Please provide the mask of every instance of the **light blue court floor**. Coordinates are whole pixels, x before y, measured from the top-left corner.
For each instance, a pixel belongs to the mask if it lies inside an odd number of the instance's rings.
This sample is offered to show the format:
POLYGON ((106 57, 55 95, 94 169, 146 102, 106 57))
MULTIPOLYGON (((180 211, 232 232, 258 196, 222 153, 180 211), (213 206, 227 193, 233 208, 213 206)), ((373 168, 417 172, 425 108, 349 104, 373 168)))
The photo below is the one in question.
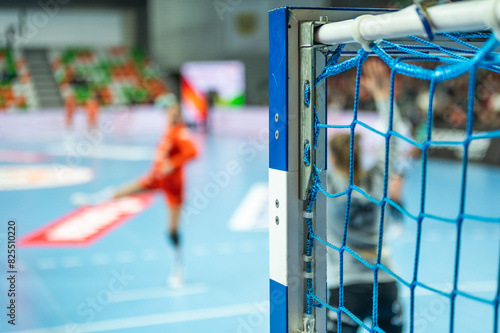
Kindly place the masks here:
MULTIPOLYGON (((93 193, 131 180, 148 170, 155 145, 161 135, 164 118, 156 113, 139 112, 121 121, 118 116, 102 115, 115 125, 111 130, 89 139, 82 118, 71 136, 64 132, 61 118, 53 114, 50 121, 27 120, 32 116, 3 118, 12 126, 1 125, 0 154, 4 191, 0 191, 1 249, 0 332, 52 333, 97 332, 233 332, 252 333, 269 332, 267 201, 266 187, 268 170, 267 115, 263 109, 258 115, 241 114, 235 118, 233 114, 220 116, 211 134, 194 134, 201 155, 187 168, 187 199, 182 230, 186 276, 184 288, 172 289, 167 286, 166 278, 172 267, 172 254, 165 238, 167 211, 162 197, 155 195, 153 204, 85 246, 18 246, 16 260, 16 326, 9 325, 5 315, 7 303, 6 260, 7 221, 15 219, 19 239, 70 214, 78 208, 72 204, 71 197, 75 192, 93 193), (17 167, 17 173, 10 171, 9 176, 19 174, 26 166, 46 166, 51 173, 78 169, 77 176, 69 176, 69 172, 44 183, 48 172, 29 173, 27 184, 6 180, 6 167, 17 167), (228 127, 236 118, 245 125, 238 129, 228 127), (80 152, 70 153, 68 147, 80 152)), ((498 286, 500 227, 498 223, 476 222, 466 220, 462 232, 459 289, 481 297, 494 299, 498 286)), ((423 227, 419 277, 424 283, 448 292, 452 287, 456 233, 454 224, 425 219, 423 227)), ((433 159, 429 166, 427 208, 434 215, 453 217, 456 213, 461 165, 454 162, 433 159)), ((500 217, 499 193, 500 173, 498 168, 470 164, 467 213, 491 217, 500 217)), ((449 325, 449 300, 428 291, 417 289, 415 332, 447 332, 449 325)), ((405 280, 412 280, 416 231, 415 223, 409 219, 391 228, 387 235, 396 270, 405 280)), ((455 332, 492 332, 493 309, 491 305, 457 297, 457 317, 461 321, 455 332)), ((416 166, 409 174, 404 189, 404 201, 412 214, 419 210, 420 172, 416 166)), ((409 291, 401 286, 401 295, 406 314, 409 308, 409 291)))
MULTIPOLYGON (((261 225, 253 223, 242 226, 230 222, 253 187, 255 193, 266 187, 268 168, 267 136, 261 141, 258 134, 243 130, 238 134, 194 134, 201 155, 187 169, 187 216, 182 225, 182 237, 186 275, 184 287, 176 290, 167 287, 166 280, 172 266, 170 247, 166 241, 167 212, 162 196, 156 196, 151 206, 87 246, 18 247, 16 260, 18 271, 16 285, 16 326, 7 325, 5 305, 8 301, 6 275, 6 245, 7 221, 14 218, 17 223, 17 238, 21 237, 68 214, 76 209, 69 200, 74 192, 94 193, 106 187, 130 181, 148 170, 153 152, 162 130, 159 123, 138 131, 142 134, 133 137, 129 132, 131 124, 127 124, 127 132, 118 126, 95 145, 91 154, 85 155, 70 167, 92 169, 94 178, 87 183, 38 189, 0 191, 0 206, 2 256, 1 309, 0 332, 247 332, 267 332, 269 326, 268 283, 268 235, 261 225)), ((75 148, 88 140, 82 127, 69 139, 62 128, 59 135, 44 132, 37 136, 36 129, 31 127, 32 133, 12 134, 13 139, 4 138, 0 145, 0 155, 9 160, 35 159, 38 165, 67 165, 66 143, 75 148)), ((262 196, 253 206, 259 221, 267 224, 267 198, 262 196)), ((18 162, 3 162, 1 166, 24 166, 18 162)), ((267 114, 263 114, 264 121, 260 127, 267 128, 267 114)), ((166 119, 158 117, 162 125, 166 119)))
MULTIPOLYGON (((494 218, 497 222, 481 222, 470 219, 464 220, 460 238, 458 268, 458 290, 491 303, 499 296, 500 270, 500 225, 498 221, 500 214, 500 168, 469 163, 468 169, 465 214, 494 218)), ((422 226, 422 238, 418 268, 418 280, 425 284, 448 294, 453 290, 457 242, 457 227, 455 223, 444 222, 433 219, 424 219, 422 226)), ((461 163, 442 160, 431 160, 428 170, 425 209, 430 214, 455 220, 459 212, 462 169, 461 163)), ((416 287, 414 332, 450 332, 450 299, 428 290, 416 287)), ((455 332, 493 332, 495 309, 491 304, 459 295, 456 299, 455 332)), ((414 270, 415 256, 416 222, 406 218, 401 229, 392 228, 388 234, 388 241, 394 257, 396 271, 405 280, 411 282, 414 270)), ((420 162, 410 171, 404 190, 404 201, 409 212, 417 216, 420 207, 421 169, 420 162)), ((408 318, 410 289, 403 286, 399 289, 408 318)))

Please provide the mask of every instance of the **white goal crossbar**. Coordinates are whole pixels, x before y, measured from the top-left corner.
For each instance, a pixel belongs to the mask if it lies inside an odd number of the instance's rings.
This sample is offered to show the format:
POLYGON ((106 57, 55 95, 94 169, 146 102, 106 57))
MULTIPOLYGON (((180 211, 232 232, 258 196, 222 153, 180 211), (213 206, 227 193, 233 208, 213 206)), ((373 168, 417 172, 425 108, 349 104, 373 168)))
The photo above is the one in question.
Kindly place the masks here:
POLYGON ((323 44, 334 44, 358 42, 366 47, 370 42, 380 39, 388 39, 405 37, 410 35, 427 37, 433 33, 452 32, 470 32, 491 28, 499 38, 500 32, 500 0, 479 0, 477 1, 466 1, 432 6, 425 8, 414 4, 400 11, 375 15, 363 15, 353 19, 325 24, 317 27, 315 34, 315 42, 323 44))

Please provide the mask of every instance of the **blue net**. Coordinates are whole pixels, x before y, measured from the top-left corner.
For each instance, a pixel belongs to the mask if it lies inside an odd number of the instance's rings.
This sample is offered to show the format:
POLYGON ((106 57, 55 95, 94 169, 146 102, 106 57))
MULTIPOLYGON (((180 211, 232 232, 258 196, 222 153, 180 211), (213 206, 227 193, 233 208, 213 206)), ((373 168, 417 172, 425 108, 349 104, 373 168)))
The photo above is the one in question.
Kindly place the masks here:
MULTIPOLYGON (((306 255, 312 255, 314 245, 327 246, 329 250, 338 253, 338 306, 333 306, 327 301, 316 296, 312 279, 307 279, 307 314, 312 314, 314 307, 324 307, 336 314, 337 331, 342 332, 342 322, 350 321, 370 332, 384 332, 379 323, 379 278, 382 274, 387 275, 409 291, 409 316, 405 325, 411 333, 415 331, 416 289, 419 288, 448 299, 450 305, 448 317, 450 333, 459 331, 456 322, 456 300, 458 296, 492 307, 492 322, 493 332, 499 332, 500 268, 498 261, 492 262, 498 269, 495 297, 481 297, 473 293, 462 290, 459 286, 461 243, 464 221, 468 220, 500 224, 500 218, 467 213, 466 206, 470 146, 477 140, 500 138, 500 130, 489 128, 477 131, 474 122, 477 117, 477 91, 478 71, 500 73, 500 54, 494 52, 500 43, 488 32, 476 33, 448 33, 439 35, 446 43, 433 43, 417 37, 409 37, 414 42, 410 45, 403 45, 384 40, 371 44, 372 52, 390 68, 390 100, 385 131, 358 119, 363 66, 370 54, 361 48, 356 55, 344 60, 341 56, 345 45, 340 45, 333 51, 327 54, 327 65, 316 79, 314 84, 352 69, 356 71, 353 103, 352 122, 345 124, 328 124, 320 123, 316 114, 315 129, 315 142, 305 144, 304 164, 310 165, 310 151, 317 149, 317 141, 322 130, 341 130, 349 132, 348 179, 346 187, 336 192, 330 192, 328 186, 320 181, 320 174, 328 172, 314 167, 314 177, 307 204, 307 211, 312 212, 317 195, 324 194, 331 200, 345 199, 345 212, 342 230, 337 230, 341 239, 340 244, 334 244, 328 239, 323 239, 315 234, 312 219, 306 219, 307 228, 306 255), (456 180, 460 185, 460 197, 455 217, 442 216, 425 210, 429 156, 433 147, 456 146, 463 150, 461 178, 456 180), (425 218, 448 223, 455 225, 456 241, 454 252, 454 267, 450 290, 435 287, 419 280, 419 268, 422 240, 422 224, 425 218), (434 123, 436 115, 434 111, 436 88, 439 83, 455 79, 463 76, 467 77, 464 129, 464 138, 460 140, 433 140, 434 123), (399 140, 419 151, 421 168, 419 212, 413 214, 400 203, 389 197, 389 182, 394 155, 391 148, 393 140, 399 140), (413 271, 411 279, 400 276, 389 266, 384 264, 383 255, 384 232, 387 221, 386 216, 389 206, 403 215, 406 220, 416 223, 416 233, 413 271), (401 133, 394 128, 395 111, 395 85, 398 74, 428 82, 427 114, 420 135, 415 138, 401 133), (382 168, 383 180, 381 198, 377 198, 356 182, 355 167, 355 147, 356 133, 360 127, 384 139, 384 164, 382 168), (346 306, 344 270, 345 260, 347 255, 371 270, 373 276, 371 325, 355 314, 346 306), (349 225, 352 221, 352 197, 360 195, 378 207, 379 221, 374 233, 376 237, 375 248, 376 255, 373 260, 366 259, 358 248, 349 245, 349 225), (481 48, 463 40, 481 40, 481 48), (432 62, 434 66, 423 65, 432 62)), ((306 104, 310 104, 310 85, 304 91, 306 104)), ((306 263, 306 272, 312 272, 312 263, 306 263)))

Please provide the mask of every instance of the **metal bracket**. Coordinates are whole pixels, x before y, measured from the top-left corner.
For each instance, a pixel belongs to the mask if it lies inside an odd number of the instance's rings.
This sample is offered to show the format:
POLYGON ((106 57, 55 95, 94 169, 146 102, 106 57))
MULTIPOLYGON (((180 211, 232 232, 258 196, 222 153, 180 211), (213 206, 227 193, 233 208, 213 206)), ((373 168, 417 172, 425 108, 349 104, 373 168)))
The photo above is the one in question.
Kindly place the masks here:
POLYGON ((304 329, 303 331, 296 329, 295 328, 294 333, 317 333, 315 329, 315 319, 310 315, 304 315, 303 321, 304 329))
POLYGON ((301 200, 306 200, 308 196, 308 190, 315 159, 315 153, 314 149, 310 149, 310 162, 308 166, 304 161, 305 153, 305 147, 308 143, 312 146, 314 143, 314 131, 313 127, 314 121, 314 109, 315 91, 314 87, 315 59, 315 51, 313 43, 314 22, 301 23, 300 32, 300 77, 299 92, 300 96, 299 100, 300 106, 300 140, 299 144, 301 152, 299 161, 300 165, 300 181, 299 188, 301 200), (305 91, 308 84, 310 87, 310 104, 306 105, 305 91))
POLYGON ((315 106, 318 113, 318 106, 325 100, 324 85, 321 90, 314 86, 314 82, 318 74, 316 68, 319 62, 323 63, 325 58, 322 52, 325 45, 314 45, 314 32, 316 26, 326 23, 326 20, 318 22, 311 21, 301 23, 299 39, 300 50, 299 54, 300 58, 300 82, 299 86, 300 120, 300 140, 299 144, 301 153, 299 163, 300 178, 299 187, 300 200, 306 200, 308 196, 313 169, 316 164, 316 154, 313 148, 315 132, 314 129, 314 118, 315 106), (304 163, 305 152, 305 147, 310 144, 309 155, 310 164, 304 163), (310 104, 306 105, 305 92, 307 86, 310 86, 309 95, 310 104))

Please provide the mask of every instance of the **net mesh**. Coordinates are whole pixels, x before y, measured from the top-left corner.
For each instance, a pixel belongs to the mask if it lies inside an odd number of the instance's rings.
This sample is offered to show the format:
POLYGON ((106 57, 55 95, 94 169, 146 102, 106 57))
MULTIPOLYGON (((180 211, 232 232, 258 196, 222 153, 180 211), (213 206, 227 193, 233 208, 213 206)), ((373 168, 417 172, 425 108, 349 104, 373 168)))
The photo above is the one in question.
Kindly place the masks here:
MULTIPOLYGON (((482 297, 459 288, 459 269, 461 254, 461 242, 464 220, 500 223, 500 218, 467 213, 465 208, 467 188, 469 152, 471 145, 475 140, 500 138, 500 129, 476 131, 474 127, 477 73, 480 69, 500 73, 500 55, 494 51, 500 43, 489 33, 446 33, 439 36, 448 42, 438 44, 416 37, 409 37, 415 43, 404 45, 384 40, 371 44, 372 52, 390 68, 390 100, 386 132, 358 119, 362 68, 370 54, 361 48, 356 55, 341 61, 344 44, 327 54, 327 64, 320 76, 316 78, 314 85, 328 78, 355 68, 355 85, 352 121, 346 124, 330 124, 320 123, 317 116, 314 126, 316 140, 305 145, 304 163, 310 165, 310 151, 317 149, 318 138, 322 130, 333 129, 342 129, 350 133, 350 149, 348 186, 339 192, 329 193, 327 185, 321 183, 319 175, 325 171, 314 167, 315 172, 307 204, 307 211, 311 212, 318 195, 325 195, 331 200, 346 197, 345 216, 342 231, 341 244, 336 245, 315 235, 312 218, 305 219, 308 231, 307 238, 306 255, 312 255, 314 246, 325 246, 339 254, 339 307, 334 307, 316 295, 312 278, 307 280, 307 291, 306 296, 307 314, 312 314, 314 307, 325 307, 337 314, 338 329, 340 333, 342 317, 347 316, 367 332, 385 332, 378 325, 379 305, 379 277, 382 271, 391 276, 409 291, 409 319, 406 324, 411 332, 415 331, 416 288, 422 288, 433 294, 449 299, 449 332, 456 332, 456 300, 458 296, 488 305, 493 308, 493 332, 499 332, 498 322, 500 291, 498 282, 494 298, 482 297), (429 154, 432 147, 457 146, 463 149, 461 178, 456 181, 460 183, 460 197, 455 217, 442 216, 426 211, 426 203, 429 154), (422 239, 422 225, 424 218, 451 223, 455 226, 456 242, 453 255, 454 267, 450 290, 435 287, 419 280, 419 267, 422 239), (391 158, 391 141, 401 140, 419 150, 421 155, 421 188, 418 214, 410 212, 402 205, 391 199, 388 194, 391 158), (468 76, 465 133, 463 140, 448 141, 444 140, 433 140, 434 114, 433 106, 438 83, 464 76, 468 76), (402 75, 430 82, 426 120, 423 134, 418 140, 394 130, 395 87, 396 75, 402 75), (416 233, 413 271, 411 279, 400 276, 382 262, 382 255, 386 217, 386 206, 391 206, 416 224, 416 233), (355 135, 358 128, 363 128, 379 136, 385 141, 384 145, 383 191, 381 199, 377 199, 354 181, 354 159, 355 135), (377 236, 376 260, 368 260, 348 245, 348 229, 352 195, 356 192, 380 207, 380 217, 377 236), (373 288, 372 321, 370 326, 345 306, 344 257, 348 254, 373 271, 373 288), (480 48, 463 40, 483 39, 480 48), (433 69, 419 64, 421 61, 437 63, 433 69)), ((304 91, 306 104, 310 104, 310 85, 304 91)), ((500 282, 500 264, 495 260, 498 272, 496 280, 500 282)), ((312 272, 312 263, 306 263, 306 271, 312 272)))

